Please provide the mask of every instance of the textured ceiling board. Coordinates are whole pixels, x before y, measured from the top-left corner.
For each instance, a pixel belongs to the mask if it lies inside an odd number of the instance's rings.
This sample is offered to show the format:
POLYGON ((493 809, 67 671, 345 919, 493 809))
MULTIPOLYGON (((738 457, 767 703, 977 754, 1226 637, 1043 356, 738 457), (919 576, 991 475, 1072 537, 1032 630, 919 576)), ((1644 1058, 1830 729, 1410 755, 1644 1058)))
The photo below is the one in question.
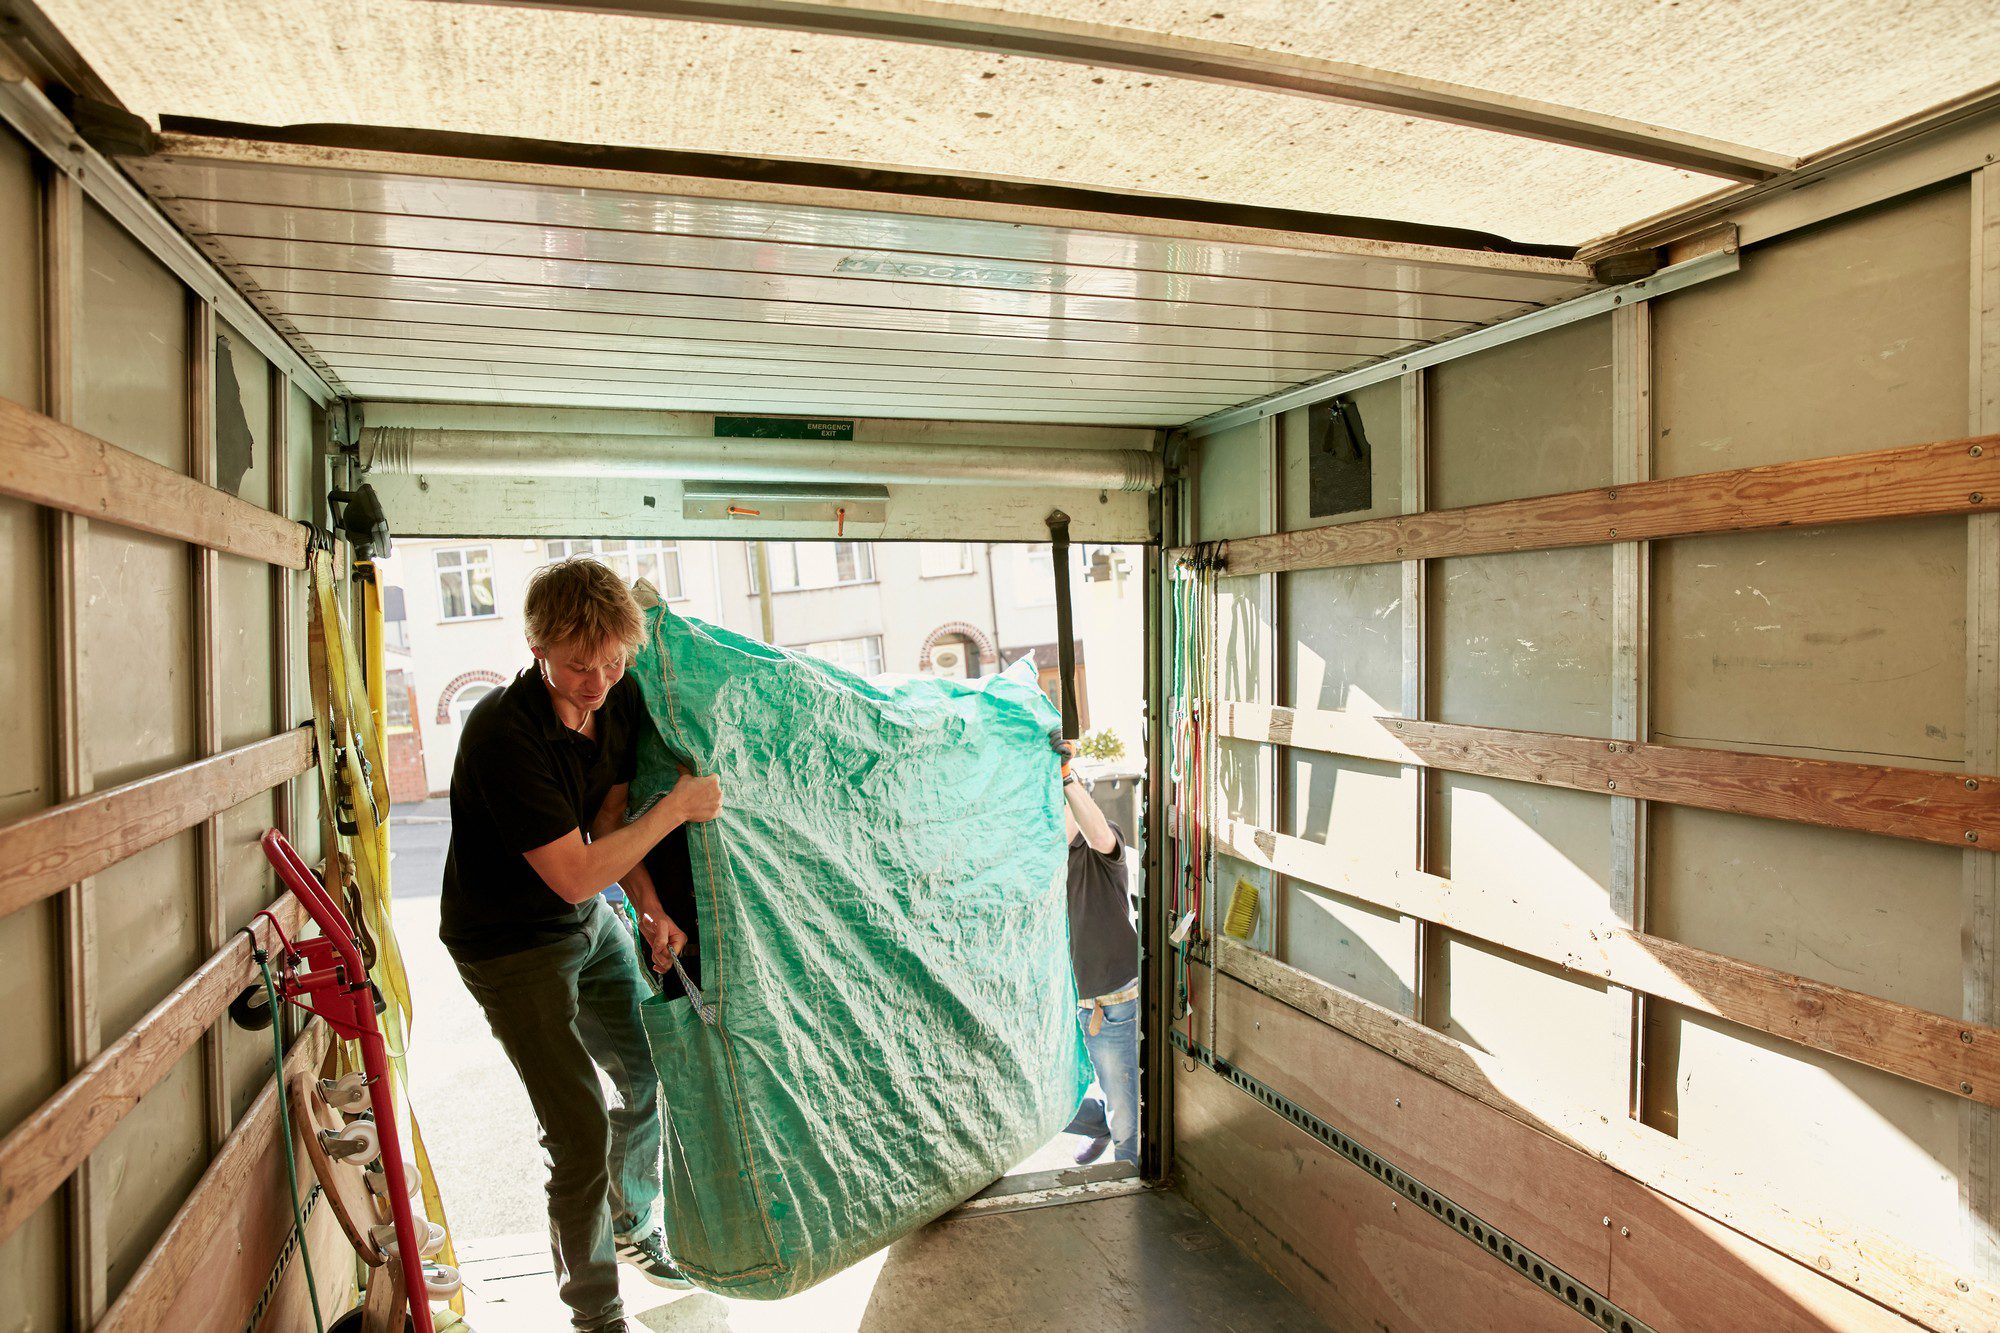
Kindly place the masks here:
POLYGON ((1466 4, 1463 0, 1350 0, 1319 4, 1280 0, 963 0, 969 7, 1110 24, 1362 64, 1674 127, 1794 156, 1811 154, 1992 84, 2000 77, 2000 16, 1991 0, 1542 0, 1531 3, 1466 4))
POLYGON ((45 8, 129 107, 145 116, 178 115, 254 124, 379 126, 871 166, 1029 181, 1475 229, 1529 243, 1574 244, 1715 190, 1716 178, 1577 149, 1285 94, 1042 60, 862 39, 598 14, 373 0, 187 0, 164 22, 153 0, 45 0, 45 8))
POLYGON ((165 154, 127 164, 164 209, 273 318, 363 397, 449 402, 1168 426, 1572 296, 1588 288, 1584 267, 1565 261, 1445 252, 1435 264, 1377 243, 1319 250, 978 220, 504 182, 335 166, 220 160, 229 143, 176 139, 165 154))

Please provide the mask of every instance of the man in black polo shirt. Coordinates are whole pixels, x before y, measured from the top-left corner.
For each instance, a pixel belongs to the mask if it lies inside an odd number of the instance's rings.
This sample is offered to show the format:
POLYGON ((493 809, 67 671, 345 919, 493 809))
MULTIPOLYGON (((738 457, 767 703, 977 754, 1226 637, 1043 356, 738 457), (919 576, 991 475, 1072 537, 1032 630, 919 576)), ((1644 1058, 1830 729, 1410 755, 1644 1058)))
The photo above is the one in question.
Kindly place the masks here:
POLYGON ((597 895, 623 879, 649 946, 662 962, 686 937, 661 908, 647 875, 632 873, 644 855, 676 828, 715 817, 722 801, 717 779, 685 776, 667 796, 629 824, 623 820, 645 710, 636 682, 624 677, 624 663, 643 638, 643 619, 630 591, 606 565, 576 558, 537 571, 523 606, 533 665, 475 707, 461 735, 451 786, 452 835, 443 878, 440 936, 528 1091, 547 1155, 550 1226, 555 1272, 577 1330, 625 1329, 615 1264, 627 1261, 658 1285, 688 1285, 667 1256, 656 1212, 661 1195, 661 1126, 657 1080, 638 1010, 649 991, 629 933, 597 895), (607 1110, 597 1071, 602 1066, 619 1094, 617 1108, 607 1110))

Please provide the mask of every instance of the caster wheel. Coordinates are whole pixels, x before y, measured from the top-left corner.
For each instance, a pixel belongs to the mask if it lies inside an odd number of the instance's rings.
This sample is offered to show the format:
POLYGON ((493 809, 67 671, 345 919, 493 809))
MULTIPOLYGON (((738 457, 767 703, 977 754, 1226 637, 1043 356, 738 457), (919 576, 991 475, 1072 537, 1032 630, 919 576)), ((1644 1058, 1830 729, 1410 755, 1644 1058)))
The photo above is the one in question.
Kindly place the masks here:
POLYGON ((247 987, 232 1001, 227 1011, 230 1021, 241 1029, 255 1031, 270 1028, 274 1019, 274 1013, 268 1001, 267 993, 261 985, 247 987))
POLYGON ((380 1156, 379 1130, 371 1120, 356 1120, 337 1130, 320 1132, 320 1141, 329 1158, 359 1166, 367 1166, 380 1156))
POLYGON ((449 1265, 426 1263, 423 1268, 427 1293, 431 1303, 442 1303, 450 1300, 461 1289, 462 1281, 459 1270, 449 1265))
POLYGON ((362 1072, 352 1072, 333 1080, 319 1080, 317 1087, 322 1100, 333 1110, 348 1114, 357 1114, 369 1108, 368 1077, 362 1072))
MULTIPOLYGON (((433 1257, 443 1249, 447 1239, 446 1230, 442 1225, 419 1216, 414 1219, 423 1231, 424 1237, 419 1247, 420 1256, 427 1259, 433 1257)), ((398 1249, 393 1222, 375 1225, 371 1233, 378 1248, 386 1255, 394 1258, 398 1249)))
MULTIPOLYGON (((387 1175, 378 1162, 370 1167, 366 1175, 366 1182, 371 1192, 381 1199, 388 1198, 388 1184, 387 1175)), ((421 1195, 421 1179, 414 1158, 404 1157, 404 1176, 409 1196, 415 1199, 421 1195)))

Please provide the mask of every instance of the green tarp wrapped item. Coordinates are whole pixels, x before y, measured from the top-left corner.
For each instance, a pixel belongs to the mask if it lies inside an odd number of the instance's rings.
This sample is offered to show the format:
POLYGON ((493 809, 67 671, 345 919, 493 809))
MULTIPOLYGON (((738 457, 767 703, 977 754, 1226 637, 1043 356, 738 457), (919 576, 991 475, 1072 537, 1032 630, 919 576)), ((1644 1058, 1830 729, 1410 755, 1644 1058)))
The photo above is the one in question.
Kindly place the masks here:
POLYGON ((665 1098, 666 1231, 674 1258, 700 1286, 738 1296, 782 1298, 841 1270, 976 1192, 1064 1128, 1089 1082, 1067 945, 1064 842, 1058 765, 1047 738, 1059 719, 1026 670, 965 682, 918 678, 877 686, 835 666, 655 608, 648 613, 648 643, 632 664, 654 726, 642 732, 632 803, 637 810, 672 787, 682 769, 720 777, 725 804, 717 820, 688 828, 686 850, 698 920, 700 1012, 675 985, 643 1007, 665 1098))

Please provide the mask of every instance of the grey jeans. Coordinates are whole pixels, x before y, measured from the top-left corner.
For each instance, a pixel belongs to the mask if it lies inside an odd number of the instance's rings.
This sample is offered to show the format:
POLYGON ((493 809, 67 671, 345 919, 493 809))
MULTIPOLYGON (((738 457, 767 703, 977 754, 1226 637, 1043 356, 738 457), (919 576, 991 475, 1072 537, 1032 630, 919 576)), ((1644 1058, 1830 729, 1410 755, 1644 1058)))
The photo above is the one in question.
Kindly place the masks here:
POLYGON ((639 1014, 639 1002, 650 994, 630 933, 600 899, 590 901, 582 930, 558 942, 484 961, 455 960, 459 971, 525 1086, 538 1120, 547 1161, 551 1246, 560 1291, 578 1330, 623 1325, 615 1255, 616 1238, 653 1232, 661 1191, 661 1122, 658 1081, 639 1014), (610 1076, 619 1101, 608 1109, 596 1070, 600 1067, 610 1076))

